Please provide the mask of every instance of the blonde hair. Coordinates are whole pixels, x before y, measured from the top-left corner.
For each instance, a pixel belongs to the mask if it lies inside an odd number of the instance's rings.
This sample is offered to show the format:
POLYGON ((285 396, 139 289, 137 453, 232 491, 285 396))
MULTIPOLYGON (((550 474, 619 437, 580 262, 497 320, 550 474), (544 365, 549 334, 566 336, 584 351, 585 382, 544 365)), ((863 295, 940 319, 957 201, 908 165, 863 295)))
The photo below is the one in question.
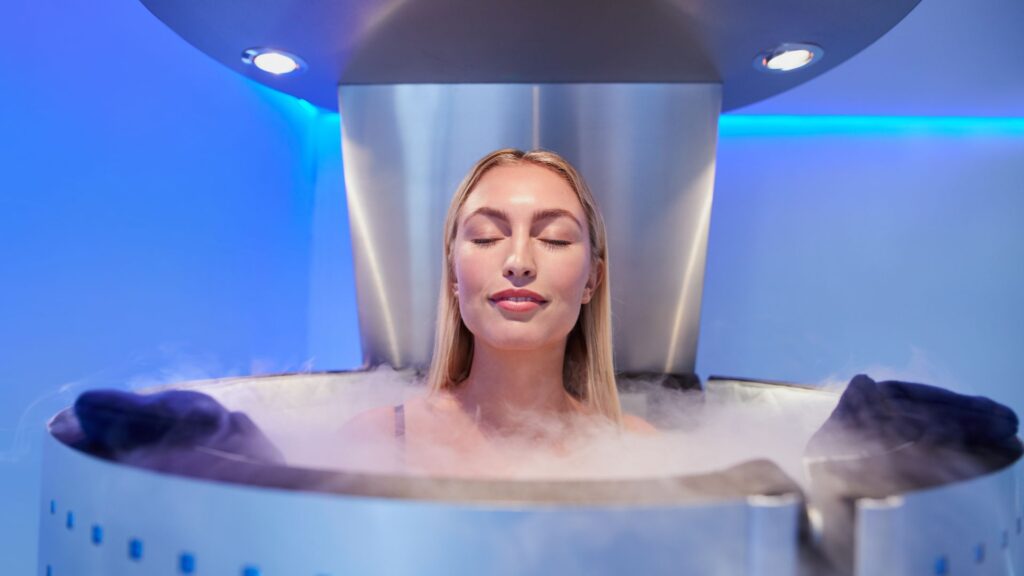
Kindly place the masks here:
POLYGON ((455 193, 448 210, 444 228, 442 273, 433 354, 427 381, 429 391, 435 392, 453 388, 468 377, 473 356, 473 335, 462 321, 457 298, 452 289, 454 276, 452 257, 452 244, 457 234, 458 215, 467 198, 484 174, 494 167, 527 164, 550 169, 564 179, 576 194, 583 208, 588 225, 592 265, 601 267, 600 279, 589 302, 582 305, 579 317, 568 337, 563 368, 563 385, 566 391, 592 409, 619 424, 622 418, 613 365, 611 314, 606 235, 604 222, 593 197, 582 177, 570 163, 554 152, 539 150, 526 152, 511 148, 494 151, 477 162, 462 181, 455 193))

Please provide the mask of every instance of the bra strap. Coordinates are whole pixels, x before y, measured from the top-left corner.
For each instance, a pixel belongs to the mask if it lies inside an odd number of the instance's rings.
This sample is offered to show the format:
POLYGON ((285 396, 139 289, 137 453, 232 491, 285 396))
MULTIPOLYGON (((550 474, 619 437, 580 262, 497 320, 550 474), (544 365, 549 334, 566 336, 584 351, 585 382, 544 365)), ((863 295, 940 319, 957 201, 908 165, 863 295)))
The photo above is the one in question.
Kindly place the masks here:
POLYGON ((405 436, 405 417, 404 404, 399 404, 394 407, 395 429, 395 437, 404 440, 405 436))

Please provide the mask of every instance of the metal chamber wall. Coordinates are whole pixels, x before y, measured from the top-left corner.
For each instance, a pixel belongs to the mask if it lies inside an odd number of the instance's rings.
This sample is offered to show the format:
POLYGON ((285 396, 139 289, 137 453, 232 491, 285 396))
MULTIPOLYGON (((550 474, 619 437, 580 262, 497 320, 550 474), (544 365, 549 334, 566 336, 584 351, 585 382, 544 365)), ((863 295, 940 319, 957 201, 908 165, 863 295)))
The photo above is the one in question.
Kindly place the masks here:
POLYGON ((694 371, 714 174, 718 119, 721 109, 721 87, 717 84, 414 84, 406 85, 344 85, 339 88, 345 182, 350 217, 360 325, 364 362, 370 365, 386 363, 396 367, 424 367, 430 362, 442 261, 442 230, 448 205, 460 180, 476 161, 493 150, 507 147, 554 150, 578 167, 598 200, 607 227, 616 366, 618 370, 686 374, 694 371))

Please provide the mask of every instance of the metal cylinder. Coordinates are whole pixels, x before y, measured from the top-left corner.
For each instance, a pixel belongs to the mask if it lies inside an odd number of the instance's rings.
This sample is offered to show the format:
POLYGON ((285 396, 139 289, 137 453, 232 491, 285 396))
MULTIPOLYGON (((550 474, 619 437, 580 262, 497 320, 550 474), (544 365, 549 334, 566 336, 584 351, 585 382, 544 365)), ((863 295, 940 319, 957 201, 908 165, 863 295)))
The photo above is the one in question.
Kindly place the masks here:
POLYGON ((718 84, 480 84, 476 85, 421 85, 343 86, 339 89, 345 181, 351 224, 361 337, 365 363, 372 365, 386 363, 398 368, 426 366, 430 361, 442 258, 442 228, 447 207, 458 183, 475 161, 498 148, 550 149, 564 156, 580 170, 598 200, 607 226, 616 364, 619 370, 690 374, 694 370, 721 98, 718 84))

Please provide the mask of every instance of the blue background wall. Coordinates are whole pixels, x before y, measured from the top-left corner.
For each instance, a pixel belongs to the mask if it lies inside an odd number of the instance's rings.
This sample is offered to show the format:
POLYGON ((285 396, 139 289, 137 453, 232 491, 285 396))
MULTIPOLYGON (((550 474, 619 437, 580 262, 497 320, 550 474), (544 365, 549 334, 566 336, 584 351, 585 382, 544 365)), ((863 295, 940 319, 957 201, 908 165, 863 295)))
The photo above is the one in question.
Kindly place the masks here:
POLYGON ((722 120, 698 359, 698 372, 809 382, 846 381, 855 373, 919 380, 974 394, 986 394, 1024 411, 1024 389, 1017 381, 1024 341, 1024 183, 1024 119, 726 117, 722 120))
MULTIPOLYGON (((18 47, 0 78, 0 538, 0 575, 34 571, 39 443, 43 422, 84 388, 209 376, 352 367, 360 363, 346 218, 340 176, 338 118, 232 74, 177 38, 135 1, 98 5, 78 0, 9 0, 0 27, 6 45, 18 47)), ((806 382, 843 381, 856 372, 923 380, 971 393, 986 394, 1024 411, 1016 360, 1024 349, 1024 189, 1024 131, 1019 120, 949 122, 944 120, 742 118, 723 118, 698 361, 698 372, 806 382)))
MULTIPOLYGON (((317 192, 318 160, 338 146, 337 116, 322 118, 314 109, 233 74, 179 39, 135 1, 94 3, 77 0, 4 0, 0 34, 15 51, 0 75, 0 412, 0 575, 34 573, 40 430, 47 417, 86 387, 122 386, 147 380, 301 370, 310 358, 307 344, 312 211, 317 192)), ((333 359, 339 365, 359 364, 358 342, 352 339, 333 359)), ((354 301, 343 284, 335 299, 353 309, 354 301)))

